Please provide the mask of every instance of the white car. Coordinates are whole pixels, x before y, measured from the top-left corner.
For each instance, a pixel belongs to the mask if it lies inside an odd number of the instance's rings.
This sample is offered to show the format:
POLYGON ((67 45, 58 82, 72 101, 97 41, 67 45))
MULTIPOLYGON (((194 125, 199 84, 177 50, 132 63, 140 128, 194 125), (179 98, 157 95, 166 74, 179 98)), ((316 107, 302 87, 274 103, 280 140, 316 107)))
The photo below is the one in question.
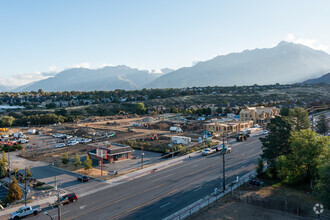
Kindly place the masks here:
POLYGON ((60 144, 56 145, 55 148, 59 148, 67 146, 63 143, 60 144))
POLYGON ((82 139, 82 140, 78 142, 83 143, 88 143, 92 141, 93 140, 89 139, 85 138, 86 139, 82 139))
POLYGON ((209 155, 216 152, 216 150, 214 149, 206 148, 202 153, 203 156, 209 155))
POLYGON ((265 130, 261 133, 264 135, 268 134, 268 132, 269 131, 265 130))
POLYGON ((70 143, 69 141, 67 145, 69 146, 73 146, 79 144, 79 142, 77 141, 71 141, 70 143))

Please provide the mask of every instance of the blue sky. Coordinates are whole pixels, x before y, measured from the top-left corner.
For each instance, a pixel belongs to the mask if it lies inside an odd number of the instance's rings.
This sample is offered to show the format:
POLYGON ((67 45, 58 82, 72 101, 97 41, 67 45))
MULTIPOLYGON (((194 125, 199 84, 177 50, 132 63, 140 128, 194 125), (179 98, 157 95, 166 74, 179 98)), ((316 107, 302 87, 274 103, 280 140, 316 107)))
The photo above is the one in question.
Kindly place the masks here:
POLYGON ((0 84, 6 84, 13 83, 20 84, 44 77, 39 72, 57 71, 76 66, 83 66, 93 68, 109 65, 118 65, 123 64, 141 69, 179 68, 185 66, 191 66, 194 62, 210 59, 217 55, 221 55, 246 49, 270 47, 285 39, 329 52, 330 44, 330 1, 326 0, 309 1, 293 0, 276 0, 271 1, 257 0, 132 0, 22 0, 0 0, 0 84))

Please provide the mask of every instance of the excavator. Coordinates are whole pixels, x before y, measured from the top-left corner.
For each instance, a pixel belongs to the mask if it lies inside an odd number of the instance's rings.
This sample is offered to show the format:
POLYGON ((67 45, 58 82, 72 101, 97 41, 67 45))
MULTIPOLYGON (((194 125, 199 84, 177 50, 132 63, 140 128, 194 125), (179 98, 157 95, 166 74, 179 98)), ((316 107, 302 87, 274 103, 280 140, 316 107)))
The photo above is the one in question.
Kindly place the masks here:
POLYGON ((157 140, 158 140, 158 138, 157 134, 152 135, 150 138, 149 136, 149 140, 154 140, 152 141, 157 140))

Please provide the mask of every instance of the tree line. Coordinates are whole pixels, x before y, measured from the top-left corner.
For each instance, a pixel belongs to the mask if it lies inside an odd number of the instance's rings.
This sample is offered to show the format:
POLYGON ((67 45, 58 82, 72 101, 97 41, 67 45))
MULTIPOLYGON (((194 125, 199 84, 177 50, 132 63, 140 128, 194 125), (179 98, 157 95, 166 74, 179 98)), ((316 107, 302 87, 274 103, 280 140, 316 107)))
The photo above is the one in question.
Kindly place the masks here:
POLYGON ((310 129, 311 125, 308 116, 308 112, 301 108, 297 107, 288 111, 281 111, 282 116, 278 116, 271 120, 267 127, 268 133, 266 137, 260 139, 262 143, 262 154, 257 167, 257 174, 265 176, 269 178, 277 179, 286 184, 293 185, 306 185, 328 208, 330 205, 330 157, 329 150, 330 138, 322 135, 327 133, 329 129, 327 120, 325 116, 321 116, 317 126, 317 130, 321 135, 310 129), (263 160, 267 161, 268 167, 263 174, 263 160))

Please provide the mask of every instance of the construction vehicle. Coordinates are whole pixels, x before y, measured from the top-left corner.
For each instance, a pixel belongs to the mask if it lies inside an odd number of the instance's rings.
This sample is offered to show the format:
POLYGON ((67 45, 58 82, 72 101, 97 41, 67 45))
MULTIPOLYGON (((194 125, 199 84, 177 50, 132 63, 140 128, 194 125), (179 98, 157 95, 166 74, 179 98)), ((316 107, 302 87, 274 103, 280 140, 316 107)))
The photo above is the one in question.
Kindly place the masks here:
POLYGON ((248 137, 246 134, 239 134, 236 138, 237 141, 240 142, 246 141, 248 137))
POLYGON ((152 141, 157 140, 158 140, 158 138, 157 134, 152 135, 150 138, 149 136, 149 140, 154 140, 152 141))

